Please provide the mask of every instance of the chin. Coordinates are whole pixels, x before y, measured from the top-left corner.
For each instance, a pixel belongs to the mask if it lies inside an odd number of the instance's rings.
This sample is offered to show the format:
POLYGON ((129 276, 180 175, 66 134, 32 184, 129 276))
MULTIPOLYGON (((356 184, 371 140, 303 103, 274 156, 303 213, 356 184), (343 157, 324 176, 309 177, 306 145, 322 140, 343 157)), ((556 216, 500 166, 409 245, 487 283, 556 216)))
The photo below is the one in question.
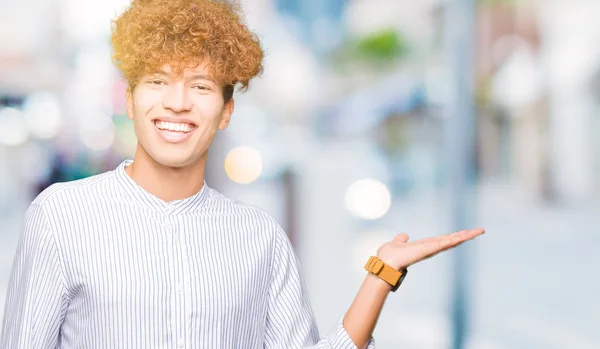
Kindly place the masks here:
POLYGON ((152 158, 154 159, 154 161, 161 165, 165 167, 176 168, 182 168, 188 166, 196 162, 186 157, 160 156, 156 156, 152 158))
POLYGON ((196 148, 190 145, 186 147, 177 147, 165 146, 161 144, 145 144, 145 142, 138 142, 138 148, 136 152, 136 157, 143 161, 145 160, 153 162, 158 165, 170 168, 181 168, 195 166, 204 159, 207 152, 196 148))
POLYGON ((154 160, 154 161, 163 166, 173 168, 182 168, 192 166, 198 163, 203 157, 193 154, 188 154, 178 153, 174 154, 169 152, 165 153, 157 152, 151 156, 154 160))

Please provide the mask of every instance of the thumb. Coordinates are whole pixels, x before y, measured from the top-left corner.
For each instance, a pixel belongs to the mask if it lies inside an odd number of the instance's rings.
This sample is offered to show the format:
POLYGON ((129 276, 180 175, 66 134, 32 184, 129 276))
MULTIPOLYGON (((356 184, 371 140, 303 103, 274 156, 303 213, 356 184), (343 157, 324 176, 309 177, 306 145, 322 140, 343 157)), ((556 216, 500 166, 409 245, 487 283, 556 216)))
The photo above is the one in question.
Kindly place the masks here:
POLYGON ((402 233, 394 237, 393 242, 404 243, 405 243, 409 240, 409 236, 405 233, 402 233))

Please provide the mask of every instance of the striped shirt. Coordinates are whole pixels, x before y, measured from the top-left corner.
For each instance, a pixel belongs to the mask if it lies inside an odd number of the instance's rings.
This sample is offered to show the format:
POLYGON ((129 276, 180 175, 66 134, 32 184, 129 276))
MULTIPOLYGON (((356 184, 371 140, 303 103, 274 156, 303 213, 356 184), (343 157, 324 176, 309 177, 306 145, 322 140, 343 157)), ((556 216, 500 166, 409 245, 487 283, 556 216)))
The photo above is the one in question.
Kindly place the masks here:
MULTIPOLYGON (((125 160, 114 170, 77 181, 54 184, 39 195, 28 207, 11 274, 2 329, 1 347, 27 349, 62 348, 305 348, 356 348, 342 325, 341 317, 327 337, 320 339, 296 256, 286 234, 273 218, 259 209, 239 203, 204 185, 200 192, 189 198, 166 202, 150 194, 135 183, 124 170, 132 160, 125 160)), ((368 347, 375 348, 372 340, 368 347)))

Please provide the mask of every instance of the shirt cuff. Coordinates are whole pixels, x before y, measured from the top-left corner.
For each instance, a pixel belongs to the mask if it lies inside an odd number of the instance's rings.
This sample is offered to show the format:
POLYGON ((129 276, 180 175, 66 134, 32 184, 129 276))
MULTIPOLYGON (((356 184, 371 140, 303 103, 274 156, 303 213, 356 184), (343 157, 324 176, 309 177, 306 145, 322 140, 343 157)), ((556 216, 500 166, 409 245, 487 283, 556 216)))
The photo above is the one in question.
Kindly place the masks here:
MULTIPOLYGON (((358 349, 343 326, 343 315, 337 322, 331 333, 329 337, 329 343, 331 348, 336 349, 358 349)), ((367 349, 375 349, 375 341, 373 337, 371 337, 368 342, 367 349)))

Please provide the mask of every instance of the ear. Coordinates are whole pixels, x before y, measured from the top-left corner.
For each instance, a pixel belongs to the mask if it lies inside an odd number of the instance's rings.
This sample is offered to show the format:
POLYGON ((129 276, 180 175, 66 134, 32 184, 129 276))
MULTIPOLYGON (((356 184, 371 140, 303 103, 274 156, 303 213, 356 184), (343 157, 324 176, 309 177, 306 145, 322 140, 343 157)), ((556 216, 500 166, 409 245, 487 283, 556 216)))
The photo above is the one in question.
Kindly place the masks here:
POLYGON ((226 129, 229 124, 231 117, 232 114, 234 110, 234 105, 235 103, 233 98, 232 98, 224 105, 221 117, 221 120, 219 124, 219 130, 223 130, 226 129))
POLYGON ((133 94, 131 86, 128 86, 126 92, 126 113, 128 118, 132 120, 133 120, 133 94))

